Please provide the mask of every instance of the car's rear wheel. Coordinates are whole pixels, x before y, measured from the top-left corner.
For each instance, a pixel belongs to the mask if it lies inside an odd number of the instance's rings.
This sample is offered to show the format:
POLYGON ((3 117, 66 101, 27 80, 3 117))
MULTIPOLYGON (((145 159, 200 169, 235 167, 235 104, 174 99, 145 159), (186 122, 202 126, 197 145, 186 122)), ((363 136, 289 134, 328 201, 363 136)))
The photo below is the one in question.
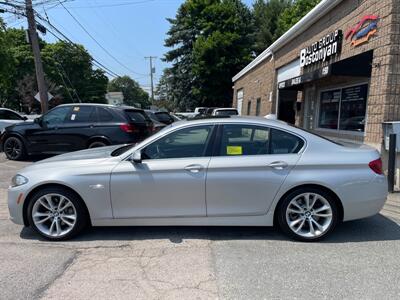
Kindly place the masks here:
POLYGON ((66 240, 71 238, 83 230, 87 223, 88 216, 80 198, 77 195, 66 189, 56 187, 54 188, 46 188, 36 193, 30 202, 28 208, 28 217, 29 223, 35 231, 48 240, 66 240))
POLYGON ((11 160, 20 160, 24 158, 25 154, 25 150, 23 142, 20 138, 12 136, 5 139, 3 147, 4 153, 5 153, 7 158, 11 160))
POLYGON ((97 140, 99 141, 94 141, 90 143, 89 142, 88 149, 102 147, 107 146, 107 143, 103 141, 97 140))
POLYGON ((281 228, 287 234, 295 239, 302 241, 317 241, 327 236, 336 226, 338 219, 338 211, 336 203, 332 196, 323 190, 321 190, 314 188, 301 188, 290 193, 283 199, 278 211, 278 221, 281 228))

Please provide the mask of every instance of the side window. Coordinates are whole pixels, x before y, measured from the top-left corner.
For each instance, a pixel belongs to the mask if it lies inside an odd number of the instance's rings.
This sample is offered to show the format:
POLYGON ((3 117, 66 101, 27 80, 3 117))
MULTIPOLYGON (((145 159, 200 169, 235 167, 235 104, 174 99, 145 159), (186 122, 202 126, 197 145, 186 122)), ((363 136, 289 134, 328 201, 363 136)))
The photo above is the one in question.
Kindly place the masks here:
POLYGON ((67 121, 69 123, 81 123, 92 122, 96 122, 96 114, 95 107, 91 106, 74 106, 73 105, 72 110, 68 116, 67 121))
POLYGON ((100 107, 97 108, 99 122, 109 122, 113 120, 113 116, 107 109, 100 107))
POLYGON ((271 154, 289 154, 298 153, 304 145, 304 141, 298 137, 283 131, 278 130, 274 129, 271 129, 271 154))
POLYGON ((4 119, 9 120, 22 120, 22 118, 17 114, 13 112, 9 111, 4 111, 4 119))
POLYGON ((206 149, 210 138, 213 127, 211 124, 206 126, 200 126, 182 129, 177 131, 157 140, 145 148, 142 152, 144 158, 147 159, 182 158, 193 157, 201 157, 205 156, 206 149))
POLYGON ((238 125, 224 125, 223 130, 221 141, 220 154, 222 156, 249 155, 264 155, 269 153, 269 128, 259 126, 249 125, 238 125))
POLYGON ((52 110, 43 116, 43 122, 48 125, 52 126, 57 125, 63 124, 71 108, 70 106, 65 106, 63 107, 58 107, 52 110))
POLYGON ((6 119, 5 111, 4 110, 0 110, 0 119, 6 119))

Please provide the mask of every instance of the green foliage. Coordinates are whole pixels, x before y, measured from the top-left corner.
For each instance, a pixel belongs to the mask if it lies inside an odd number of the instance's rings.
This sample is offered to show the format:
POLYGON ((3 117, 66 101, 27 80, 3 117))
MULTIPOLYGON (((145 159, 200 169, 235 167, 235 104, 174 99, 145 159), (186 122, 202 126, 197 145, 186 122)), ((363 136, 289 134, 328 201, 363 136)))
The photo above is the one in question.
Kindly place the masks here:
POLYGON ((257 55, 259 54, 267 48, 278 38, 280 34, 278 24, 278 20, 283 11, 289 7, 291 3, 291 0, 256 0, 253 5, 253 14, 255 29, 255 39, 254 50, 257 55))
MULTIPOLYGON (((71 102, 88 102, 105 103, 105 96, 108 80, 103 71, 93 69, 92 60, 88 52, 81 46, 75 46, 64 42, 60 42, 49 44, 40 39, 40 45, 46 81, 49 91, 57 98, 49 103, 50 107, 60 103, 71 102)), ((38 103, 33 97, 38 92, 36 80, 33 56, 31 47, 26 41, 25 31, 21 29, 6 29, 0 24, 0 74, 0 105, 19 110, 21 108, 26 112, 39 109, 38 103)))
POLYGON ((75 46, 65 42, 59 42, 52 44, 46 44, 41 52, 47 81, 55 85, 55 91, 63 98, 63 102, 78 102, 80 101, 90 103, 105 103, 106 101, 104 96, 106 92, 108 80, 102 71, 98 70, 93 70, 91 57, 89 53, 85 50, 83 46, 75 46))
POLYGON ((284 33, 288 30, 294 25, 302 18, 322 0, 294 0, 292 4, 287 8, 283 12, 279 17, 278 23, 278 27, 277 36, 278 37, 284 33))
POLYGON ((173 48, 165 54, 165 60, 172 63, 172 67, 168 69, 170 75, 169 84, 169 96, 179 110, 185 110, 192 109, 197 106, 229 106, 232 98, 232 85, 231 78, 252 59, 251 51, 253 30, 251 12, 240 0, 187 0, 179 8, 175 19, 169 19, 171 27, 167 34, 168 36, 165 42, 165 46, 173 48))
POLYGON ((126 105, 135 106, 139 103, 143 109, 150 105, 149 97, 148 93, 143 90, 136 81, 128 76, 123 76, 114 79, 109 82, 108 87, 108 92, 122 92, 124 97, 124 102, 126 105))

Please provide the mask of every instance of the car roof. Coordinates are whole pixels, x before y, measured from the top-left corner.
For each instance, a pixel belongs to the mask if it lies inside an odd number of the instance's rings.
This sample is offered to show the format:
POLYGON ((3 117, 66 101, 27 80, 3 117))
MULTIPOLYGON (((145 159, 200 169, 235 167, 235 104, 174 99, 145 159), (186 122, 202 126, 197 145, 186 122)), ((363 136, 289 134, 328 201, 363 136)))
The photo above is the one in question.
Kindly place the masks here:
POLYGON ((57 107, 68 106, 93 106, 110 108, 115 109, 124 110, 128 109, 130 110, 134 110, 143 111, 143 109, 130 106, 123 105, 119 106, 109 104, 93 103, 68 103, 66 104, 62 104, 57 106, 57 107))
POLYGON ((279 120, 275 120, 267 119, 262 117, 248 116, 231 116, 215 117, 211 116, 209 117, 204 117, 186 120, 179 121, 174 123, 173 122, 174 126, 178 126, 188 124, 208 124, 213 123, 213 124, 236 123, 248 123, 273 126, 286 127, 290 128, 294 127, 285 122, 279 120))
POLYGON ((225 110, 233 110, 237 111, 237 109, 235 108, 215 108, 215 110, 222 110, 220 111, 225 110))

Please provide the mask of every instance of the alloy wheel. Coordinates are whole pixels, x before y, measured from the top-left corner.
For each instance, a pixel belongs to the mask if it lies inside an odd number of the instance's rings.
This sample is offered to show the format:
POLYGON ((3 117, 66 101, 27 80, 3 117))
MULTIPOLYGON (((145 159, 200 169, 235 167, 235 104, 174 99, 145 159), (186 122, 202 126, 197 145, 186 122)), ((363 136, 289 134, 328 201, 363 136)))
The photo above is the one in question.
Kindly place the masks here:
POLYGON ((21 155, 23 149, 22 148, 22 144, 18 139, 14 137, 9 137, 5 142, 4 147, 4 151, 8 158, 13 159, 18 159, 21 155))
POLYGON ((289 203, 286 210, 286 221, 289 227, 295 234, 305 238, 316 238, 326 233, 332 224, 333 220, 333 214, 331 205, 324 197, 316 193, 303 193, 293 198, 289 203))
POLYGON ((50 237, 61 237, 67 234, 75 227, 77 220, 77 212, 73 203, 65 196, 58 194, 46 194, 37 199, 32 208, 32 220, 39 231, 43 234, 50 237))

